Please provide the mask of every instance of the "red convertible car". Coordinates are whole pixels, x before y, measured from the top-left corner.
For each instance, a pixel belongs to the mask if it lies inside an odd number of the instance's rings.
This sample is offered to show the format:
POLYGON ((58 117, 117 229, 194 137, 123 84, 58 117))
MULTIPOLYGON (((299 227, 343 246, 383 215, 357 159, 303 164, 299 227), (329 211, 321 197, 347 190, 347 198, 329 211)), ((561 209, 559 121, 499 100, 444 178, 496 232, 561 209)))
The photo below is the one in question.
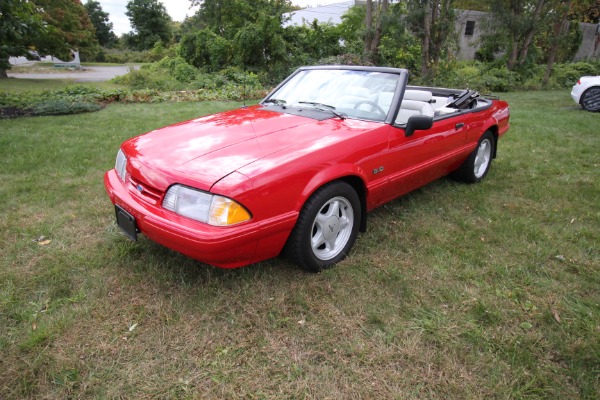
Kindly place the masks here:
POLYGON ((320 66, 300 68, 272 91, 260 104, 187 121, 150 132, 123 142, 117 155, 115 168, 105 173, 105 187, 115 207, 118 226, 134 241, 140 232, 158 243, 208 264, 226 268, 240 267, 276 256, 283 251, 294 262, 308 271, 320 271, 342 260, 352 248, 359 230, 366 231, 368 211, 448 174, 466 182, 479 182, 485 177, 496 154, 498 139, 509 129, 509 106, 504 101, 479 96, 475 91, 407 86, 408 72, 402 69, 370 67, 320 66))

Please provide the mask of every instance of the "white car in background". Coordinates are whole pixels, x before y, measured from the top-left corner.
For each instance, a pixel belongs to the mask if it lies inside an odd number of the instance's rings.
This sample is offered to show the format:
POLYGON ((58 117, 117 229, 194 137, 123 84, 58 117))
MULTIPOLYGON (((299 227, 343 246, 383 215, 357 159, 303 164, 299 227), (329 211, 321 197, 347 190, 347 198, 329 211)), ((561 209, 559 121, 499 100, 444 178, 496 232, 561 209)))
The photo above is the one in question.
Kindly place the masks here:
POLYGON ((600 112, 600 76, 584 76, 579 79, 577 83, 573 87, 571 93, 573 100, 585 110, 593 112, 600 112))

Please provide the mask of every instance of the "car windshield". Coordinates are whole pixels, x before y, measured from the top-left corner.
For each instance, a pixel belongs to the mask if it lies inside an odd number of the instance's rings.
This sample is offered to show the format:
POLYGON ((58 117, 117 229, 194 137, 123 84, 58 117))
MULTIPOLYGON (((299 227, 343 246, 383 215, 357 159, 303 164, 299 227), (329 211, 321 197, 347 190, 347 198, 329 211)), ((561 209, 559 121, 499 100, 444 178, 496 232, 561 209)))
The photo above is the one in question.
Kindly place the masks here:
POLYGON ((359 70, 313 69, 301 71, 295 75, 267 99, 266 103, 296 107, 314 107, 324 111, 331 110, 338 114, 353 118, 366 119, 378 121, 384 121, 389 111, 399 75, 391 73, 359 70))

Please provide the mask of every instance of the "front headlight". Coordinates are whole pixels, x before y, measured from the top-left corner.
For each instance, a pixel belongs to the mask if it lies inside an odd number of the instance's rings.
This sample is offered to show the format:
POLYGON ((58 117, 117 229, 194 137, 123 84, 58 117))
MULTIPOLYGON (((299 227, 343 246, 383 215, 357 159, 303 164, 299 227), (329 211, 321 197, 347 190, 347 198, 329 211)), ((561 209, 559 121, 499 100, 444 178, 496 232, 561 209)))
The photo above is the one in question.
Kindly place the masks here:
POLYGON ((163 207, 180 215, 216 226, 227 226, 236 224, 250 220, 250 213, 240 204, 228 198, 193 189, 180 185, 173 185, 167 192, 163 201, 163 207))
POLYGON ((115 165, 115 169, 121 181, 125 182, 127 159, 122 150, 119 149, 116 159, 115 165))

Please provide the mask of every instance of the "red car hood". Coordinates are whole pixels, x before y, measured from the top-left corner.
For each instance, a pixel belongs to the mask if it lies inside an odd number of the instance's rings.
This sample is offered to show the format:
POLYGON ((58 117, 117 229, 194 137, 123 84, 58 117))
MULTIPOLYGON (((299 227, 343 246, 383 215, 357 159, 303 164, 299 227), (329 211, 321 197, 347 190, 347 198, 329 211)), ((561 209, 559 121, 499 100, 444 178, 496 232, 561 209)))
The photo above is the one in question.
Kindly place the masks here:
POLYGON ((319 121, 309 118, 265 110, 258 106, 254 106, 221 113, 184 122, 156 130, 129 140, 122 147, 128 156, 132 175, 137 176, 156 188, 163 191, 174 182, 193 184, 198 188, 207 190, 218 180, 241 167, 302 141, 313 140, 318 137, 322 137, 326 128, 313 128, 309 125, 327 124, 327 121, 319 121))

